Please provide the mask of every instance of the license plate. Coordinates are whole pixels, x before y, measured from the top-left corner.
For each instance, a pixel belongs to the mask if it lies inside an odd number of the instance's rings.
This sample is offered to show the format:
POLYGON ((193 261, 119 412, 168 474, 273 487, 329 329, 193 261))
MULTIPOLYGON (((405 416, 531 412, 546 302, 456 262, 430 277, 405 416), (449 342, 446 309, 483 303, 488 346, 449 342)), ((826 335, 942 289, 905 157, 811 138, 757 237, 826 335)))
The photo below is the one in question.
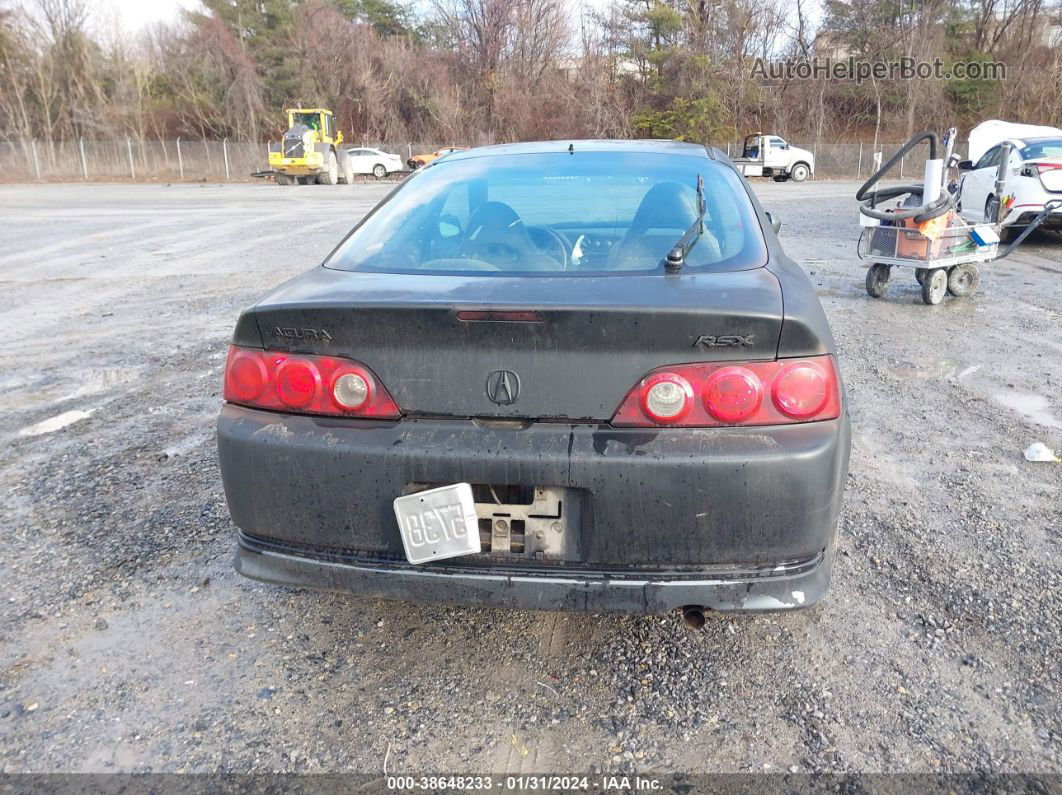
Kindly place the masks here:
POLYGON ((406 556, 410 563, 416 564, 466 555, 481 552, 478 524, 471 487, 468 483, 458 483, 399 497, 394 500, 394 508, 406 556))

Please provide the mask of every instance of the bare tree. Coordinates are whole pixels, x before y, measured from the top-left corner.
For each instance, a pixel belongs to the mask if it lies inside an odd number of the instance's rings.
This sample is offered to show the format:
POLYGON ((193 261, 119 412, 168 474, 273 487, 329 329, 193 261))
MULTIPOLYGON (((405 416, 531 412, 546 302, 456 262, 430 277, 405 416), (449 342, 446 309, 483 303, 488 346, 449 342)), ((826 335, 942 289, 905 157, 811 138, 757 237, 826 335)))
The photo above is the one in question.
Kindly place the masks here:
POLYGON ((825 0, 823 15, 811 13, 807 0, 600 0, 572 18, 571 0, 431 0, 414 28, 394 8, 382 25, 370 7, 387 12, 388 0, 276 0, 209 0, 176 23, 157 26, 143 37, 103 42, 91 33, 90 0, 0 0, 0 138, 60 141, 90 136, 239 138, 252 141, 280 133, 283 107, 299 104, 332 107, 345 134, 352 139, 455 144, 514 139, 646 134, 720 140, 742 130, 766 128, 819 142, 866 134, 878 141, 910 132, 914 126, 970 125, 989 115, 1062 122, 1062 54, 1051 25, 1062 25, 1061 0, 825 0), (832 80, 765 80, 753 75, 754 60, 805 60, 823 54, 866 61, 990 58, 1007 64, 1008 80, 960 81, 906 80, 875 76, 860 85, 832 80))

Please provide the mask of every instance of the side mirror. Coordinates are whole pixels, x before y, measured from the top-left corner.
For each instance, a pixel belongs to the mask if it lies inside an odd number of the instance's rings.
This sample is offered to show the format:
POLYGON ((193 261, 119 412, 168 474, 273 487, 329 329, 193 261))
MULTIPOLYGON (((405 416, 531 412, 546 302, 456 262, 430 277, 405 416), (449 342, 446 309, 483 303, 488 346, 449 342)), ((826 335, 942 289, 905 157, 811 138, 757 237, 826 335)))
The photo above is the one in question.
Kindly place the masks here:
POLYGON ((780 218, 770 212, 765 212, 766 217, 770 223, 773 230, 776 234, 780 231, 781 223, 780 218))
POLYGON ((957 165, 958 169, 961 171, 969 171, 973 169, 973 164, 972 160, 960 160, 957 165))

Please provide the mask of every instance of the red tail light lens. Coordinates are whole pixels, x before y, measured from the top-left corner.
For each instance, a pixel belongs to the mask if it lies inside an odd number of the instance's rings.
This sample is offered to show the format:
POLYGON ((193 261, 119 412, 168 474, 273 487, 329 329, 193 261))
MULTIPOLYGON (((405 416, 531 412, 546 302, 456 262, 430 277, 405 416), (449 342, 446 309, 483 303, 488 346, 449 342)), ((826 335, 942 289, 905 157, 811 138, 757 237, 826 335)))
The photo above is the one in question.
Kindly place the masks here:
POLYGON ((293 413, 397 419, 401 412, 387 391, 369 369, 356 362, 338 357, 303 355, 231 346, 225 370, 224 397, 226 401, 252 407, 293 413))
POLYGON ((612 424, 616 426, 641 427, 664 425, 687 427, 710 427, 728 425, 769 425, 837 419, 841 408, 840 387, 832 355, 800 359, 743 363, 739 365, 724 363, 698 363, 674 366, 651 372, 629 393, 613 416, 612 424), (686 401, 670 415, 663 407, 677 405, 680 396, 686 401))
POLYGON ((277 368, 274 375, 276 393, 282 403, 292 409, 301 410, 311 405, 320 392, 320 375, 313 363, 300 358, 290 358, 283 361, 277 368))
POLYGON ((730 423, 737 423, 749 418, 760 408, 763 396, 763 385, 755 373, 744 367, 723 367, 709 376, 705 384, 703 396, 705 407, 710 415, 721 422, 730 423))
POLYGON ((261 357, 254 352, 243 351, 238 349, 231 349, 229 356, 226 372, 226 400, 230 392, 233 400, 240 402, 247 402, 252 401, 259 397, 267 386, 268 374, 261 357))
POLYGON ((820 411, 829 397, 829 378, 822 368, 812 363, 787 365, 775 378, 772 391, 772 398, 777 408, 787 415, 796 419, 802 419, 812 417, 820 411))

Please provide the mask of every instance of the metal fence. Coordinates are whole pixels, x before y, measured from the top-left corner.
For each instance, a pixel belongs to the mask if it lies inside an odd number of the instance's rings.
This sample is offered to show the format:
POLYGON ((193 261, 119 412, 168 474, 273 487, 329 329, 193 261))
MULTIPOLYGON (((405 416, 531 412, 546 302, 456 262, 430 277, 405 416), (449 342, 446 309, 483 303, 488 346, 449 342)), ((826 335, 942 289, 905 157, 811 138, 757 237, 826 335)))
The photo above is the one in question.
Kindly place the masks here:
MULTIPOLYGON (((0 142, 0 182, 52 181, 240 181, 250 179, 253 173, 268 169, 268 143, 184 139, 168 140, 140 140, 129 138, 120 140, 35 141, 31 140, 0 142)), ((413 153, 434 151, 442 146, 409 142, 396 144, 350 142, 344 145, 348 148, 370 146, 401 154, 404 161, 413 153)))
MULTIPOLYGON (((268 169, 268 145, 264 143, 182 139, 170 140, 138 140, 129 138, 120 140, 30 141, 0 142, 0 182, 60 181, 241 181, 250 179, 252 173, 268 169)), ((816 157, 815 177, 822 179, 848 179, 867 178, 873 169, 873 148, 871 143, 804 144, 816 157)), ((361 142, 346 142, 346 148, 372 147, 399 154, 405 160, 414 153, 431 152, 449 144, 414 142, 361 142)), ((897 177, 917 178, 921 176, 923 159, 916 152, 904 175, 904 162, 899 165, 897 177)), ((879 144, 886 160, 901 144, 879 144)), ((719 148, 734 156, 738 151, 738 144, 722 143, 719 148)))

